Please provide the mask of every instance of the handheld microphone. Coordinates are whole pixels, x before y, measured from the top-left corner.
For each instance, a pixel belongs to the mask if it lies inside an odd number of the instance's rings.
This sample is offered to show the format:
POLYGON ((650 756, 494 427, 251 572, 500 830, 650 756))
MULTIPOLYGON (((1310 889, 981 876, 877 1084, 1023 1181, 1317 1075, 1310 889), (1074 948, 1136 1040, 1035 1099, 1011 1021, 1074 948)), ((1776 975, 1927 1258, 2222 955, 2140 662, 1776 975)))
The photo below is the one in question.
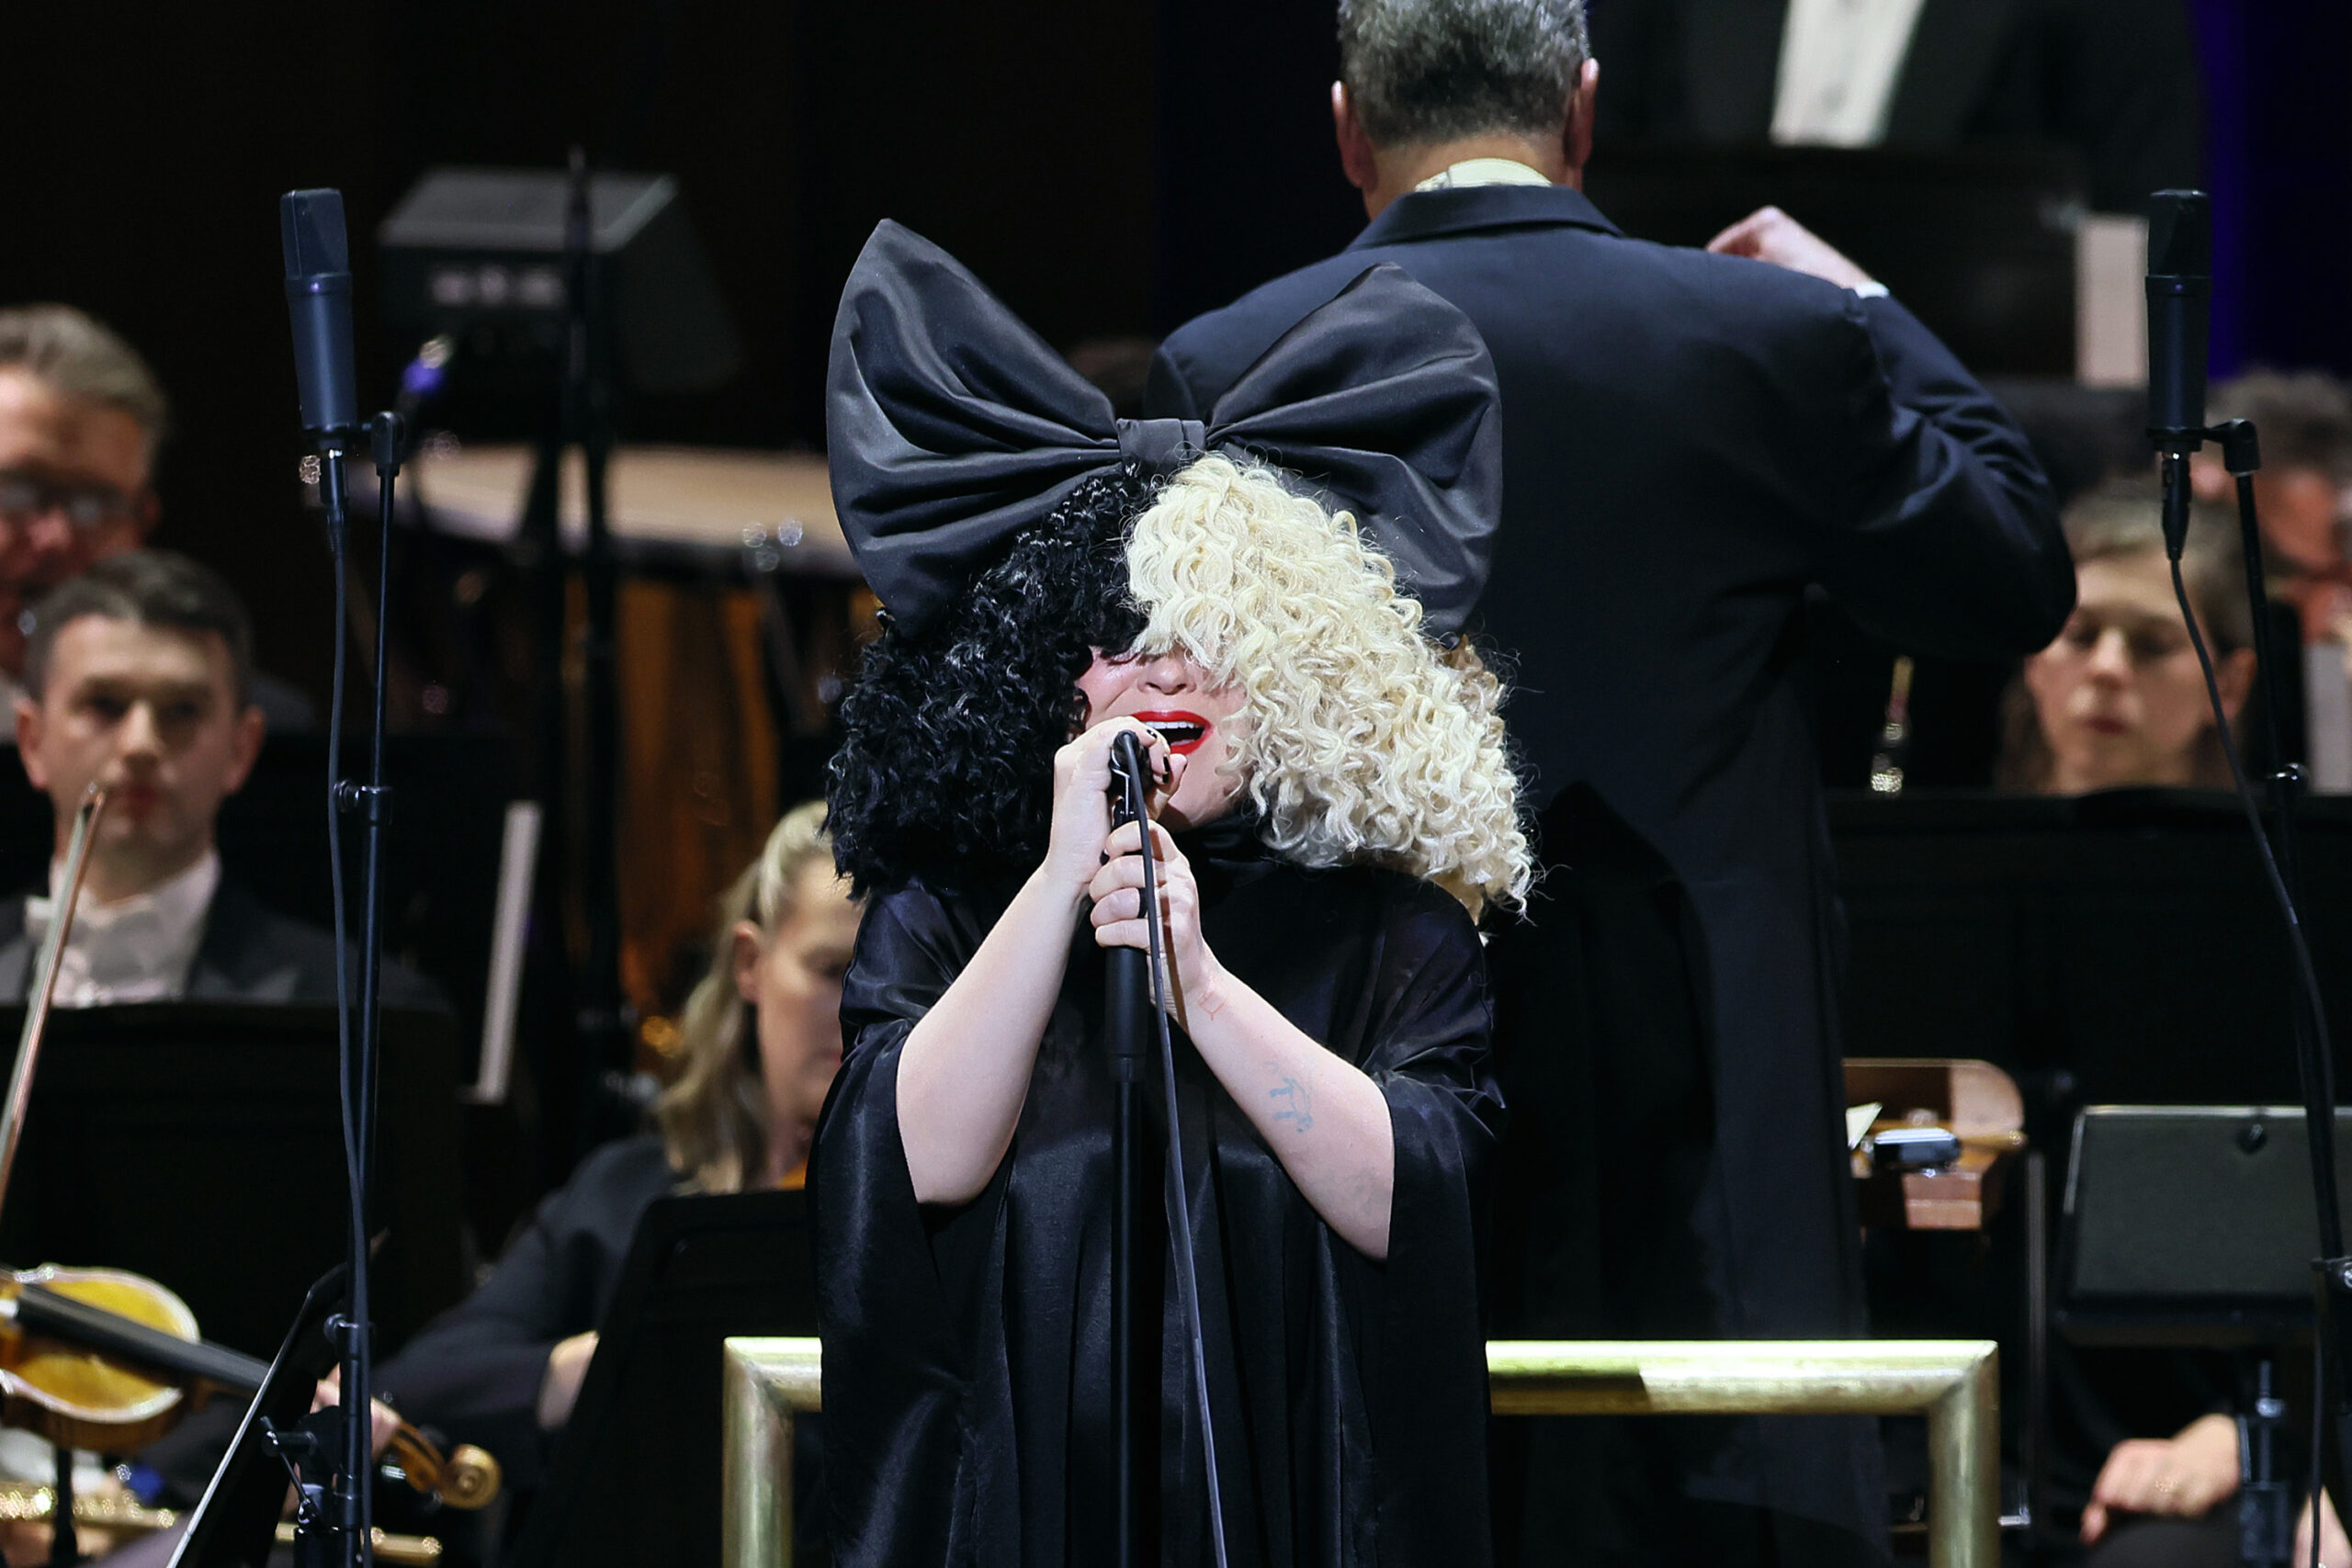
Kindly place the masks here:
POLYGON ((334 188, 290 191, 280 199, 281 235, 302 423, 305 430, 323 445, 340 446, 358 425, 354 359, 350 272, 343 198, 334 188))
POLYGON ((2147 278, 2149 437, 2164 458, 2163 526, 2169 558, 2177 560, 2185 545, 2191 499, 2186 459, 2204 440, 2211 254, 2210 200, 2203 192, 2165 189, 2153 197, 2147 278))
POLYGON ((1135 820, 1136 796, 1142 792, 1133 787, 1140 782, 1148 788, 1150 777, 1141 739, 1133 730, 1123 730, 1114 737, 1112 745, 1110 794, 1114 827, 1135 820))
MULTIPOLYGON (((1148 952, 1131 947, 1117 947, 1106 953, 1106 1039, 1115 1069, 1123 1077, 1133 1073, 1149 1035, 1151 1006, 1148 952)), ((1137 820, 1149 777, 1141 739, 1130 729, 1114 736, 1111 752, 1110 807, 1114 829, 1137 820)))

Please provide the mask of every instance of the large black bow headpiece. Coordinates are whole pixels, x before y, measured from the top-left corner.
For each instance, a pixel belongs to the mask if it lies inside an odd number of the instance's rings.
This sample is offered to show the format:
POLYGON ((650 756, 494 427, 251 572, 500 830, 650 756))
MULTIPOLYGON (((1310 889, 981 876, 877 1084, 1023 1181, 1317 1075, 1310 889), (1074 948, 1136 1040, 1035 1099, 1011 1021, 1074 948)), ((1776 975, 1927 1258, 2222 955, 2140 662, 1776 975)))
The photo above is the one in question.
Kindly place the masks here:
POLYGON ((838 514, 869 583, 904 630, 923 630, 1020 531, 1044 519, 1085 479, 1129 462, 1169 472, 1207 450, 1247 453, 1289 472, 1354 513, 1423 608, 1425 629, 1442 637, 1459 631, 1486 582, 1498 501, 1500 464, 1497 381, 1489 355, 1467 318, 1391 265, 1374 267, 1288 332, 1216 402, 1207 421, 1127 420, 949 254, 887 220, 871 236, 845 288, 832 342, 828 387, 828 456, 838 514))

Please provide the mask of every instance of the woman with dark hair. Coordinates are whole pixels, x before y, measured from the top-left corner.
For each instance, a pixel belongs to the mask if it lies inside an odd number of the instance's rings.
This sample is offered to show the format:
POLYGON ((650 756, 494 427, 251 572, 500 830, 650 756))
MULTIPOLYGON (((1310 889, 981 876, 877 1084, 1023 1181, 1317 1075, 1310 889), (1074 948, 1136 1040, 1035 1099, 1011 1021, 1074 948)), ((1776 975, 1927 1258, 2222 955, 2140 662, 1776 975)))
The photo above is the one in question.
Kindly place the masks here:
POLYGON ((1205 1380, 1228 1560, 1238 1564, 1478 1562, 1486 1553, 1485 1377, 1476 1292, 1483 1174, 1499 1111, 1486 1066, 1489 1017, 1475 910, 1521 899, 1530 876, 1492 678, 1455 636, 1482 580, 1496 470, 1491 367, 1466 321, 1392 270, 1370 274, 1293 332, 1203 424, 1123 422, 943 252, 885 224, 852 275, 835 341, 830 456, 843 523, 892 621, 847 703, 831 801, 841 864, 875 899, 843 995, 848 1049, 813 1159, 834 1556, 845 1564, 1045 1564, 1105 1556, 1112 1532, 1109 1345, 1112 1075, 1102 1037, 1105 949, 1147 946, 1141 855, 1157 866, 1190 1233, 1170 1235, 1198 1269, 1203 1364, 1192 1362, 1177 1269, 1152 1264, 1157 1457, 1143 1483, 1162 1562, 1209 1561, 1209 1464, 1194 1377, 1205 1380), (1156 771, 1149 833, 1109 825, 1112 739, 1138 735, 1156 771))

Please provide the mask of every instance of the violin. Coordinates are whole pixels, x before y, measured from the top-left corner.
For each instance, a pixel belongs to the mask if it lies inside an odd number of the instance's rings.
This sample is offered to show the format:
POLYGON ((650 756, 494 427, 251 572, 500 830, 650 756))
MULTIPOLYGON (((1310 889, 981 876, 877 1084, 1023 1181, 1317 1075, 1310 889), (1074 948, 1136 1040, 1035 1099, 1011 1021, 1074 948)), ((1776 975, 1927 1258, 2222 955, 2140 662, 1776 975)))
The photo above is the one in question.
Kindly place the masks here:
MULTIPOLYGON (((187 1304, 164 1286, 127 1270, 49 1267, 22 1271, 0 1268, 0 1424, 31 1431, 60 1446, 125 1453, 156 1439, 213 1389, 252 1397, 270 1370, 265 1362, 202 1339, 187 1304)), ((17 1153, 61 957, 82 887, 89 843, 107 803, 106 791, 93 783, 77 807, 53 919, 36 960, 24 1028, 0 1115, 0 1198, 4 1198, 17 1153)), ((461 1508, 479 1508, 496 1497, 503 1477, 494 1458, 465 1444, 445 1458, 435 1445, 403 1421, 387 1448, 386 1461, 415 1492, 461 1508)))
MULTIPOLYGON (((32 1431, 59 1445, 122 1453, 152 1442, 211 1390, 251 1398, 269 1371, 266 1362, 198 1338, 194 1316, 180 1297, 154 1281, 123 1270, 48 1267, 26 1271, 0 1270, 0 1423, 32 1431)), ((447 1455, 411 1424, 399 1424, 380 1461, 417 1494, 457 1508, 481 1508, 497 1497, 503 1477, 495 1458, 475 1446, 460 1444, 447 1455)))

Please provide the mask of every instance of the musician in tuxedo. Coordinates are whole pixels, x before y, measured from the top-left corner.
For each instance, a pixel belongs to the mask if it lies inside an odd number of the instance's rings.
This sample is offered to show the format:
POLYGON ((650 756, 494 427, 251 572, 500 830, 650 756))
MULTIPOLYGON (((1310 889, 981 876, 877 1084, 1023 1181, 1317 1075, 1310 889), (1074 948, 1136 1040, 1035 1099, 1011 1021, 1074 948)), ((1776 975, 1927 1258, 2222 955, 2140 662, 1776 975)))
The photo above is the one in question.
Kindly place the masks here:
MULTIPOLYGON (((1154 362, 1149 412, 1204 420, 1224 389, 1304 315, 1370 264, 1391 261, 1469 314, 1493 354, 1502 390, 1504 500, 1482 626, 1517 678, 1506 717, 1532 786, 1548 870, 1523 921, 1495 926, 1496 1058, 1511 1113, 1498 1197, 1494 1332, 1543 1338, 1838 1337, 1864 1333, 1836 1021, 1841 930, 1801 681, 1804 594, 1818 583, 1867 626, 1915 646, 1971 657, 2020 656, 2047 645, 2068 615, 2075 584, 2050 495, 2022 436, 1945 348, 1849 261, 1779 213, 1758 214, 1702 254, 1628 239, 1579 192, 1598 90, 1578 0, 1345 0, 1334 108, 1341 162, 1373 221, 1351 247, 1179 329, 1154 362)), ((1873 1426, 1855 1420, 1559 1421, 1497 1429, 1498 1523, 1507 1562, 1832 1562, 1883 1554, 1886 1511, 1873 1426)))
POLYGON ((2090 205, 2100 211, 2141 212, 2154 189, 2197 185, 2201 162, 2199 89, 2186 0, 1611 0, 1594 13, 1593 42, 1610 74, 1597 129, 1603 150, 1636 141, 1690 144, 1813 144, 1935 151, 1973 146, 2036 144, 2067 147, 2076 154, 2090 205))
MULTIPOLYGON (((334 942, 326 931, 270 910, 222 873, 214 838, 220 805, 243 784, 259 752, 266 722, 251 697, 251 621, 233 591, 209 569, 171 551, 140 550, 102 558, 39 602, 26 647, 24 690, 14 708, 17 750, 30 782, 51 798, 55 856, 47 890, 0 901, 0 1000, 22 999, 38 944, 48 926, 75 812, 87 784, 103 783, 110 797, 89 852, 83 897, 61 961, 56 999, 63 1007, 174 999, 326 1004, 336 1001, 334 942)), ((385 964, 382 993, 389 1007, 445 1007, 436 987, 398 964, 385 964)))

